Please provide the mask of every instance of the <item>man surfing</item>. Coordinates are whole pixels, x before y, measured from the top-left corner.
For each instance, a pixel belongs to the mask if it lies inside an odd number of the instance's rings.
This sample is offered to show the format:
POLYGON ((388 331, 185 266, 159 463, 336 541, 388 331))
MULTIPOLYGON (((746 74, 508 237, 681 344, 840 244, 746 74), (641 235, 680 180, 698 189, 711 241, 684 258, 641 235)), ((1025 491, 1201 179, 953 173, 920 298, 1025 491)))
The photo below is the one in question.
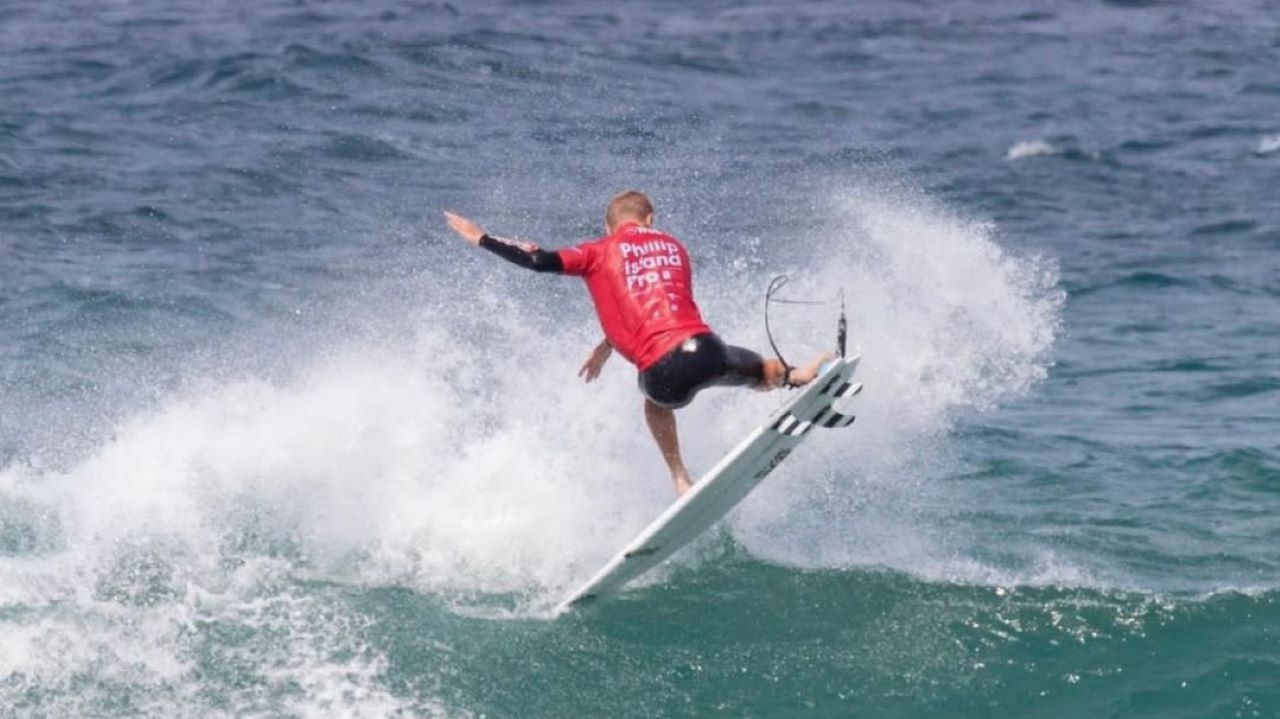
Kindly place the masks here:
POLYGON ((670 471, 678 497, 688 491, 692 484, 680 453, 674 410, 688 405, 699 391, 710 386, 743 386, 765 391, 781 387, 799 387, 812 382, 831 355, 826 353, 804 368, 792 368, 777 359, 765 359, 751 350, 725 344, 703 321, 693 298, 691 269, 688 252, 679 240, 652 228, 654 209, 647 195, 630 189, 613 197, 605 214, 606 236, 571 247, 547 252, 530 243, 491 236, 471 220, 446 210, 444 214, 450 227, 465 240, 522 267, 536 271, 581 276, 585 280, 605 337, 583 364, 578 374, 587 382, 594 381, 615 349, 638 368, 646 422, 670 471))

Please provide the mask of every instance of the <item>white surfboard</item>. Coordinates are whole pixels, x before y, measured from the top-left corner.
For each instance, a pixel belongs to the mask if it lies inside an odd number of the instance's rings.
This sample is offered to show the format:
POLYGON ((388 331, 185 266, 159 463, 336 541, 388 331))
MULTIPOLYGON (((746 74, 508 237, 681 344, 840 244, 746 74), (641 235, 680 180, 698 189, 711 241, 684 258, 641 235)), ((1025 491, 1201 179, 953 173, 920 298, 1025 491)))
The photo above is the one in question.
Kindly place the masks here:
POLYGON ((658 564, 689 543, 723 517, 798 446, 813 427, 846 427, 854 422, 854 416, 837 413, 832 406, 836 399, 857 394, 863 386, 850 380, 860 357, 839 358, 825 366, 818 378, 796 394, 747 437, 597 573, 558 605, 557 613, 618 591, 625 584, 658 564))

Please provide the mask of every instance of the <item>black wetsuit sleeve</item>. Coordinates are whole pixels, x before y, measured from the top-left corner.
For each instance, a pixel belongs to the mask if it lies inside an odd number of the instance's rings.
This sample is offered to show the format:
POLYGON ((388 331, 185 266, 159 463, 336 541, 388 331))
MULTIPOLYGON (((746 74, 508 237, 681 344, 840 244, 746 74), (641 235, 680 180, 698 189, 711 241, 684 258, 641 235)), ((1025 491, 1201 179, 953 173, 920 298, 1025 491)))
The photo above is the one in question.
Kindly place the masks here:
POLYGON ((494 237, 486 234, 481 237, 479 246, 493 253, 514 264, 539 272, 549 272, 560 273, 564 271, 564 264, 557 252, 542 250, 528 243, 520 243, 494 237))

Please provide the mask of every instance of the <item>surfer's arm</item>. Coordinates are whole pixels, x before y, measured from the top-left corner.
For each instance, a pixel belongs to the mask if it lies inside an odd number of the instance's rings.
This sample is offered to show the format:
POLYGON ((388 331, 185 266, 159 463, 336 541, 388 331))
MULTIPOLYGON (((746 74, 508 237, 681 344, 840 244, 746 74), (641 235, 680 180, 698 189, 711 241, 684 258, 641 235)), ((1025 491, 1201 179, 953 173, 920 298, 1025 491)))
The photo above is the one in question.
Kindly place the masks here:
POLYGON ((604 365, 612 354, 612 347, 607 338, 595 347, 579 371, 579 376, 589 383, 598 377, 604 365))
POLYGON ((465 217, 445 210, 444 214, 447 222, 454 231, 469 243, 483 248, 517 265, 540 272, 564 272, 564 265, 558 253, 541 250, 533 243, 494 237, 485 232, 479 225, 465 217))
POLYGON ((531 243, 494 237, 485 233, 480 239, 479 246, 516 265, 539 272, 563 272, 564 266, 560 256, 557 252, 543 250, 531 243))

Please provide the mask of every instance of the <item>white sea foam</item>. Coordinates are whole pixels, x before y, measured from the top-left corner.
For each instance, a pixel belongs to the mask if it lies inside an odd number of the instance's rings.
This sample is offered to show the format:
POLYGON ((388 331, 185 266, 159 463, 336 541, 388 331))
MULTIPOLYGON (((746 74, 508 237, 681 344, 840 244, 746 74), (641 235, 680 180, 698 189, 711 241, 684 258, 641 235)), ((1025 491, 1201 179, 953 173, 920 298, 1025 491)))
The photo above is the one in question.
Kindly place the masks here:
MULTIPOLYGON (((513 349, 502 358, 522 370, 480 376, 439 353, 357 351, 331 359, 286 384, 247 380, 223 383, 177 399, 122 426, 114 440, 70 472, 18 480, 12 468, 7 481, 28 501, 57 514, 66 545, 63 555, 98 568, 129 543, 165 544, 198 557, 216 557, 228 535, 247 525, 300 543, 299 551, 323 566, 342 567, 356 553, 360 571, 410 573, 426 588, 503 592, 560 584, 577 563, 594 553, 582 545, 616 522, 636 503, 660 507, 669 487, 639 480, 658 466, 644 467, 637 397, 621 371, 599 387, 584 388, 571 383, 578 355, 554 356, 513 319, 507 336, 495 341, 513 349)), ((422 341, 431 349, 462 341, 442 334, 422 341)))
MULTIPOLYGON (((63 472, 10 466, 0 473, 0 501, 21 506, 43 552, 0 558, 0 598, 7 607, 66 607, 34 625, 26 614, 2 620, 3 668, 71 701, 73 676, 103 666, 131 667, 130 683, 151 687, 159 702, 186 708, 154 715, 189 715, 198 698, 166 695, 167 677, 188 670, 192 649, 183 639, 189 620, 246 623, 273 594, 262 591, 261 561, 296 575, 409 584, 431 592, 531 592, 557 596, 588 560, 597 562, 662 504, 670 488, 650 482, 659 462, 637 463, 639 417, 633 389, 618 375, 588 399, 583 388, 557 393, 554 371, 572 378, 576 365, 569 357, 541 358, 530 331, 513 318, 499 342, 514 349, 501 357, 531 373, 481 374, 468 369, 455 347, 467 341, 424 323, 417 340, 394 349, 357 348, 314 364, 288 381, 212 380, 131 419, 93 456, 63 472), (111 609, 113 620, 88 620, 111 609)), ((305 611, 278 609, 296 622, 280 628, 279 661, 258 656, 251 682, 303 686, 305 691, 273 697, 244 696, 235 715, 394 716, 395 699, 380 689, 378 656, 341 657, 346 634, 310 604, 305 611)), ((92 713, 91 708, 68 706, 68 715, 92 713)))
POLYGON ((1256 152, 1260 155, 1265 155, 1274 153, 1280 150, 1280 134, 1261 137, 1256 152))
POLYGON ((1057 154, 1060 150, 1053 145, 1041 139, 1017 142, 1008 149, 1005 159, 1011 161, 1032 157, 1057 154))

